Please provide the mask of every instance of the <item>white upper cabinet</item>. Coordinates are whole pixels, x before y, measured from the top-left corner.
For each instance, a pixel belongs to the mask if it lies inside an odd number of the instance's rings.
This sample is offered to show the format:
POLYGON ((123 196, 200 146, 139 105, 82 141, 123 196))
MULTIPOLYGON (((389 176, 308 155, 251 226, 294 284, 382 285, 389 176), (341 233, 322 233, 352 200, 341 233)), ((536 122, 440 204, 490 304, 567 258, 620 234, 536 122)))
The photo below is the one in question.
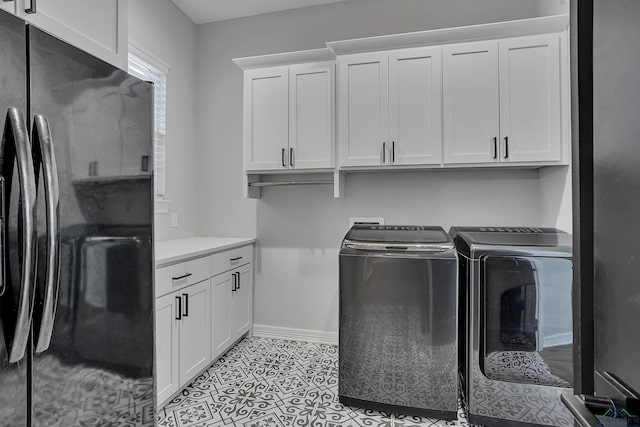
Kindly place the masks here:
POLYGON ((288 68, 277 68, 257 69, 245 71, 244 76, 244 144, 245 170, 270 170, 287 169, 288 135, 288 68))
POLYGON ((97 57, 122 69, 127 70, 128 42, 128 0, 15 0, 19 16, 32 24, 97 57), (35 10, 31 13, 26 12, 35 5, 35 10))
POLYGON ((389 137, 391 145, 390 163, 400 165, 440 164, 442 159, 442 50, 439 46, 393 51, 389 54, 389 137))
POLYGON ((443 52, 444 160, 446 164, 460 164, 469 163, 484 164, 493 163, 506 164, 510 163, 533 164, 561 162, 562 158, 563 137, 561 130, 562 109, 561 90, 560 33, 445 46, 443 52))
POLYGON ((560 34, 552 34, 500 40, 499 44, 500 54, 500 121, 502 144, 501 162, 523 162, 560 161, 562 156, 561 109, 560 82, 561 78, 560 59, 560 34))
POLYGON ((485 163, 498 161, 499 116, 498 67, 498 41, 494 41, 465 43, 443 47, 443 112, 444 134, 444 163, 485 163))
POLYGON ((340 152, 339 163, 341 167, 393 165, 440 165, 442 160, 442 51, 440 47, 428 47, 381 52, 346 55, 339 60, 339 137, 340 152))
POLYGON ((331 62, 294 65, 289 68, 289 167, 299 169, 330 168, 334 166, 334 160, 335 131, 334 127, 335 97, 335 64, 331 62))
POLYGON ((340 149, 339 156, 339 166, 368 166, 385 164, 388 159, 388 52, 379 52, 343 56, 339 60, 339 126, 338 137, 340 149))
POLYGON ((244 74, 244 136, 245 170, 252 171, 272 171, 292 169, 315 169, 332 168, 334 164, 334 87, 334 62, 319 62, 285 67, 271 67, 246 70, 244 74))

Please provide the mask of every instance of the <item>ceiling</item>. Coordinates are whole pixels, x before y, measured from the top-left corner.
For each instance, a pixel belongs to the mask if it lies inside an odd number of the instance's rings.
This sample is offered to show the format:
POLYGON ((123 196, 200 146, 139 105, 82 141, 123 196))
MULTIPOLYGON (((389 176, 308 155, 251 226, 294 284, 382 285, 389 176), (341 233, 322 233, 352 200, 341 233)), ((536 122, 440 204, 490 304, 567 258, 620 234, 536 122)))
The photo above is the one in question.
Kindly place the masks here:
POLYGON ((339 2, 348 0, 172 0, 176 5, 197 24, 205 23, 261 14, 278 11, 339 2))

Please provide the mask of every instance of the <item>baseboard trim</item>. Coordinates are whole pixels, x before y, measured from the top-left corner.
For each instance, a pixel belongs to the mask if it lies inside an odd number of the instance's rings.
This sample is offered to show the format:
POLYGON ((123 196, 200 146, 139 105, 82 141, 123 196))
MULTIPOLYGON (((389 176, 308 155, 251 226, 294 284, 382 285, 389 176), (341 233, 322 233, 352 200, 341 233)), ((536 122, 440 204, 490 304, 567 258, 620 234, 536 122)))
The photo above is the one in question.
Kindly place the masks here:
POLYGON ((338 336, 337 332, 331 332, 315 330, 302 329, 281 327, 275 326, 254 324, 253 329, 253 336, 267 338, 301 341, 323 344, 338 345, 338 336))
POLYGON ((545 348, 566 345, 573 343, 573 335, 572 331, 567 333, 562 333, 553 335, 546 337, 544 337, 543 344, 545 348))

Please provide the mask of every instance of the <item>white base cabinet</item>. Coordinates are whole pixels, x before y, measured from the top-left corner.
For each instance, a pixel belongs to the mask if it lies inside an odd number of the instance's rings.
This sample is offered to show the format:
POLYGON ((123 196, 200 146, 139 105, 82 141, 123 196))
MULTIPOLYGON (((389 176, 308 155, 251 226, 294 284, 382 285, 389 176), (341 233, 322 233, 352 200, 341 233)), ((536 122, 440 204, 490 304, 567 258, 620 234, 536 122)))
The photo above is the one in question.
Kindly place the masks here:
POLYGON ((230 346, 251 329, 253 314, 253 263, 248 263, 233 270, 214 277, 212 283, 211 305, 213 309, 212 322, 211 351, 213 360, 222 355, 230 346))
POLYGON ((155 317, 156 333, 155 347, 156 355, 156 372, 157 400, 159 404, 165 401, 172 395, 179 390, 180 385, 179 374, 179 360, 178 356, 179 342, 179 321, 176 320, 178 315, 178 306, 176 302, 174 293, 156 299, 155 317))
POLYGON ((210 343, 211 336, 210 305, 210 280, 206 280, 161 297, 156 300, 156 353, 157 373, 156 378, 159 403, 164 401, 185 385, 211 362, 210 343))
POLYGON ((213 361, 226 351, 252 327, 253 319, 253 245, 247 245, 193 260, 183 262, 160 268, 156 272, 156 291, 157 295, 155 311, 156 339, 156 366, 157 400, 160 406, 191 381, 213 361))

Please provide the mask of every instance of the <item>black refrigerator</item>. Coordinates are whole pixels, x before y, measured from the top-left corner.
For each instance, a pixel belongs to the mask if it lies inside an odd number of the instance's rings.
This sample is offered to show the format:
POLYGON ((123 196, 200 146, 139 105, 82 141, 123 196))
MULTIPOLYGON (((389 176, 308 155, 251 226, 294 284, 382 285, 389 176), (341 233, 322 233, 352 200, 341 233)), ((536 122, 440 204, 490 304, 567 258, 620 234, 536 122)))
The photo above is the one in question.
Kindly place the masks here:
POLYGON ((566 396, 564 400, 581 425, 640 425, 640 275, 640 130, 640 0, 573 0, 571 4, 572 102, 572 125, 574 182, 574 309, 576 316, 576 391, 587 397, 566 396))
POLYGON ((154 368, 152 137, 153 133, 152 86, 61 41, 7 13, 0 11, 0 129, 2 136, 0 148, 0 352, 0 427, 44 426, 153 426, 155 417, 154 368))

